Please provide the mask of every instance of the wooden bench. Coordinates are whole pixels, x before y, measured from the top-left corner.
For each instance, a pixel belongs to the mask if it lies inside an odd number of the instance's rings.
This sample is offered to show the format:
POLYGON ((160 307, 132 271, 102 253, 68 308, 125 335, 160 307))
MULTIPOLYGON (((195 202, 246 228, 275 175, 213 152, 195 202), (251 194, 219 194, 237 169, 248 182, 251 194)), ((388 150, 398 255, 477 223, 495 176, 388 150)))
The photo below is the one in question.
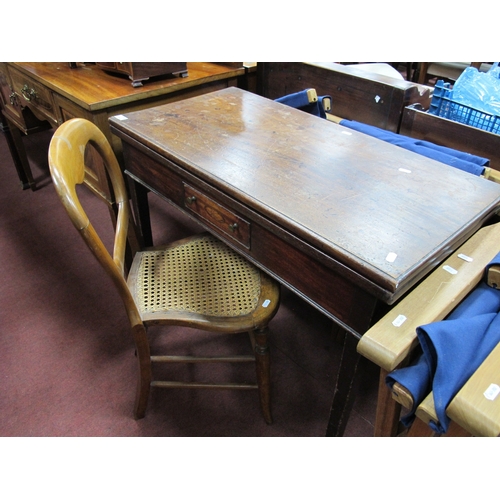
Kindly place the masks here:
POLYGON ((348 119, 354 120, 395 132, 399 131, 404 108, 409 105, 419 103, 425 108, 429 108, 432 92, 432 88, 384 75, 369 72, 354 65, 345 65, 334 63, 291 62, 259 62, 257 68, 257 91, 260 95, 273 99, 311 87, 316 89, 318 95, 328 95, 332 97, 332 114, 348 119))
POLYGON ((500 135, 489 132, 444 118, 429 114, 421 106, 412 105, 405 108, 403 113, 400 132, 403 135, 432 142, 439 145, 448 147, 490 159, 490 168, 500 172, 500 135))
MULTIPOLYGON (((500 222, 481 229, 456 251, 450 257, 379 321, 362 337, 358 345, 358 352, 379 366, 381 370, 375 429, 375 436, 392 436, 397 434, 399 418, 402 406, 409 408, 412 403, 407 394, 400 387, 391 392, 385 383, 386 375, 393 370, 408 364, 412 352, 418 343, 416 332, 418 326, 444 319, 482 279, 485 267, 500 252, 500 222), (455 269, 456 274, 451 274, 447 269, 455 269)), ((490 402, 483 395, 491 384, 500 385, 500 348, 497 347, 455 397, 447 409, 448 416, 461 428, 474 435, 498 435, 500 431, 500 397, 490 402)), ((432 402, 432 394, 417 409, 417 416, 425 423, 436 418, 432 402)), ((497 276, 489 276, 500 283, 497 276)))

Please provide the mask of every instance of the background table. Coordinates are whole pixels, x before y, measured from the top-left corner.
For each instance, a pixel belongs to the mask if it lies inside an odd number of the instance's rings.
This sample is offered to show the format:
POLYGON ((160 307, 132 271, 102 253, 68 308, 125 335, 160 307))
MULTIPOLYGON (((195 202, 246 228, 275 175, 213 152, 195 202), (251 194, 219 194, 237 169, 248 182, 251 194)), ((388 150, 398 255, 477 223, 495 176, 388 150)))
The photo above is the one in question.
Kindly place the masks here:
MULTIPOLYGON (((119 140, 111 134, 107 119, 116 114, 141 109, 232 86, 246 86, 247 69, 240 64, 195 62, 187 64, 188 77, 170 76, 150 79, 141 87, 133 87, 128 77, 107 72, 93 64, 78 63, 74 69, 66 62, 34 62, 18 63, 0 63, 0 94, 4 119, 8 125, 7 136, 9 147, 23 187, 36 189, 22 140, 22 135, 46 128, 56 128, 62 123, 74 117, 86 118, 96 124, 110 141, 117 156, 121 161, 121 145, 119 140)), ((106 178, 103 171, 96 162, 94 174, 87 181, 87 185, 97 194, 112 204, 106 178)))

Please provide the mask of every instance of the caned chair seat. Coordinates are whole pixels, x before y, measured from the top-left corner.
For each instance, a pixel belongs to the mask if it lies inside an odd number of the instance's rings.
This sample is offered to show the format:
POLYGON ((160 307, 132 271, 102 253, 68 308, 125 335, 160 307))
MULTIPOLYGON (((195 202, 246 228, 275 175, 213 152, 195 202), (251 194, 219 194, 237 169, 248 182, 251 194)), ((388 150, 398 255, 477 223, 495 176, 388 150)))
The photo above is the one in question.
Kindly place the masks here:
POLYGON ((211 317, 234 318, 239 319, 252 313, 257 308, 261 290, 260 272, 246 260, 214 237, 208 234, 200 237, 188 238, 173 245, 159 249, 148 250, 137 253, 128 279, 128 283, 143 320, 163 319, 185 313, 211 317))
POLYGON ((139 250, 133 221, 130 215, 129 201, 122 173, 107 139, 95 125, 85 119, 72 119, 59 127, 52 138, 49 150, 49 165, 56 190, 74 225, 118 289, 130 322, 135 343, 139 367, 139 374, 134 415, 141 419, 145 413, 151 387, 170 388, 217 388, 258 389, 265 422, 272 423, 270 404, 270 366, 267 339, 268 324, 278 310, 280 296, 279 285, 243 257, 213 236, 207 233, 192 236, 161 247, 139 250), (250 336, 253 354, 248 356, 204 357, 175 356, 152 353, 147 333, 148 325, 174 325, 186 327, 195 335, 195 329, 219 333, 233 334, 247 332, 250 336), (76 185, 83 183, 85 176, 85 150, 88 144, 92 145, 102 158, 112 183, 118 209, 113 254, 109 253, 94 229, 80 203, 76 191, 76 185), (152 363, 205 362, 251 362, 256 364, 257 383, 232 383, 188 382, 153 380, 152 363), (126 272, 126 254, 133 255, 130 271, 126 272))

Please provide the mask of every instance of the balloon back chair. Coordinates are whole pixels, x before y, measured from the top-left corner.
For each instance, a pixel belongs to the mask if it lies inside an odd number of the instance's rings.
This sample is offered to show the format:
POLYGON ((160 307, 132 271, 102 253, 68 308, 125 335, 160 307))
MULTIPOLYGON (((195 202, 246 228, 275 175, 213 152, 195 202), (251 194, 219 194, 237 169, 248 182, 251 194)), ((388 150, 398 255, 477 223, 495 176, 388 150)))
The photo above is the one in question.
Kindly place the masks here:
POLYGON ((123 302, 131 327, 138 361, 139 373, 134 412, 135 419, 144 418, 151 388, 197 388, 258 389, 262 411, 267 424, 272 422, 270 403, 270 365, 267 338, 268 324, 279 308, 280 291, 277 283, 219 240, 207 233, 192 236, 161 247, 150 248, 139 251, 138 247, 132 249, 133 260, 128 273, 125 254, 135 240, 129 237, 135 230, 129 207, 129 199, 122 172, 108 140, 96 126, 87 120, 76 118, 63 123, 54 134, 49 149, 49 165, 55 189, 72 222, 96 258, 114 283, 123 302), (146 328, 151 325, 175 325, 185 327, 195 336, 198 329, 220 334, 249 333, 253 351, 253 355, 226 357, 198 357, 153 355, 146 328), (76 187, 85 180, 85 150, 88 144, 92 145, 102 157, 114 191, 118 213, 112 254, 106 248, 90 221, 79 200, 76 187), (256 364, 256 384, 195 382, 174 382, 154 379, 152 365, 156 363, 176 363, 180 362, 194 363, 209 362, 251 362, 256 364))

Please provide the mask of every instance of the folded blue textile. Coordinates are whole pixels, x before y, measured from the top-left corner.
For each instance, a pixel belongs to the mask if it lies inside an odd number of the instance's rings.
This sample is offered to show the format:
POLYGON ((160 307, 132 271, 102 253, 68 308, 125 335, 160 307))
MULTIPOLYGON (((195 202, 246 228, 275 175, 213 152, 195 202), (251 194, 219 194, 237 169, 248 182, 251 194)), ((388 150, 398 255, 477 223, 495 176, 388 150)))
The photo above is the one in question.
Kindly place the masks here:
POLYGON ((289 94, 280 98, 274 100, 281 103, 285 104, 294 108, 302 110, 314 115, 322 118, 326 118, 326 113, 324 109, 323 103, 323 99, 330 96, 318 96, 318 100, 310 104, 307 95, 307 89, 296 93, 289 94))
POLYGON ((348 120, 341 120, 340 124, 351 129, 370 135, 384 141, 414 152, 448 165, 473 174, 479 176, 484 173, 484 167, 489 164, 489 160, 481 157, 431 143, 432 142, 415 139, 369 125, 354 121, 348 120))
POLYGON ((489 268, 494 265, 499 265, 500 263, 500 252, 495 258, 491 260, 487 266, 486 265, 485 270, 484 279, 487 279, 487 276, 489 268))
MULTIPOLYGON (((392 371, 386 378, 386 383, 391 389, 396 381, 409 390, 413 397, 414 405, 402 419, 404 425, 409 426, 415 418, 415 410, 432 389, 434 399, 434 403, 438 421, 430 423, 431 428, 438 433, 445 433, 449 426, 450 420, 446 413, 446 408, 456 394, 494 348, 500 340, 500 292, 482 281, 444 321, 437 322, 419 327, 416 332, 421 348, 420 354, 412 365, 392 371)), ((500 253, 491 264, 500 262, 500 253)))
POLYGON ((386 380, 388 387, 392 389, 393 385, 397 382, 407 389, 413 397, 413 406, 406 414, 401 417, 401 421, 407 428, 411 425, 415 418, 415 413, 418 406, 432 390, 432 373, 426 358, 423 354, 421 348, 418 348, 420 353, 412 365, 402 368, 396 370, 387 375, 386 380))

